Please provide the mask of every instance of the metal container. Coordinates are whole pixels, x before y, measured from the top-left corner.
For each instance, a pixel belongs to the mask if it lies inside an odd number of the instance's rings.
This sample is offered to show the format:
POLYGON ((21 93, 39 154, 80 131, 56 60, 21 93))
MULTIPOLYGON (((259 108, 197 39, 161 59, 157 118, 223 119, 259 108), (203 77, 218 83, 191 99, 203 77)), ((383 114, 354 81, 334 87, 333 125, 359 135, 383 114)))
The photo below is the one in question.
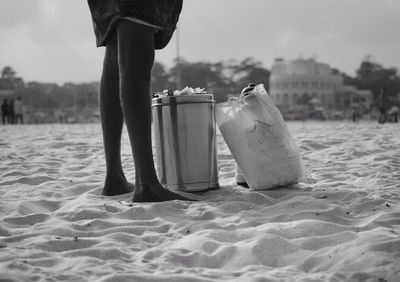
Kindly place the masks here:
POLYGON ((157 162, 156 168, 159 179, 162 185, 169 189, 189 192, 202 191, 210 189, 216 189, 219 187, 218 178, 218 172, 216 146, 215 102, 212 94, 174 95, 170 94, 168 95, 161 95, 152 99, 153 130, 155 142, 157 162))

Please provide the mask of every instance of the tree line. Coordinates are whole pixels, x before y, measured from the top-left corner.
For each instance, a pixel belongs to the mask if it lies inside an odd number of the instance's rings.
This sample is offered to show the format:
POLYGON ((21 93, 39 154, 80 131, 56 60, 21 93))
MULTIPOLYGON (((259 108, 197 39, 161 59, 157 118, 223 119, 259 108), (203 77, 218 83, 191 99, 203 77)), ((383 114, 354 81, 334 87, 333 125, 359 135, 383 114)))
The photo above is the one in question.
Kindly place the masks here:
POLYGON ((179 59, 179 66, 176 61, 173 67, 168 70, 160 63, 155 63, 152 72, 152 92, 161 91, 164 89, 176 89, 177 76, 179 67, 180 80, 183 87, 187 86, 204 88, 209 92, 214 94, 215 100, 219 102, 227 100, 230 95, 236 95, 240 94, 240 90, 250 82, 259 83, 263 83, 268 90, 270 72, 262 63, 249 57, 239 61, 234 60, 222 61, 214 63, 204 62, 189 62, 184 59, 179 59))
MULTIPOLYGON (((232 60, 214 63, 204 62, 196 62, 192 63, 185 60, 181 59, 179 64, 182 86, 201 87, 214 94, 217 102, 225 101, 228 96, 237 94, 249 81, 259 83, 264 83, 268 89, 270 71, 261 64, 262 63, 251 58, 247 58, 241 61, 236 61, 232 60)), ((12 91, 15 96, 22 96, 24 104, 36 109, 47 109, 75 107, 94 107, 98 106, 98 100, 99 82, 83 83, 78 84, 74 83, 66 83, 60 86, 54 83, 30 82, 25 83, 21 77, 17 76, 17 73, 10 65, 3 68, 0 80, 0 91, 12 91)), ((151 82, 152 87, 151 92, 158 92, 168 89, 176 90, 177 73, 178 67, 176 63, 172 68, 167 69, 162 63, 156 62, 153 67, 151 82)))
POLYGON ((392 67, 387 68, 380 64, 376 62, 373 57, 368 55, 364 57, 356 71, 356 75, 353 77, 341 72, 337 69, 333 69, 333 72, 342 76, 345 85, 350 85, 354 86, 359 89, 364 89, 369 90, 373 93, 375 100, 377 99, 380 94, 384 95, 386 99, 392 101, 392 104, 397 104, 399 103, 398 99, 400 94, 400 77, 396 68, 392 67))
POLYGON ((87 107, 98 107, 98 94, 99 84, 98 82, 74 84, 75 83, 66 83, 61 86, 54 83, 30 82, 25 82, 21 77, 17 76, 17 72, 10 66, 7 66, 2 69, 0 80, 0 94, 3 98, 14 99, 19 96, 21 96, 25 107, 34 110, 47 110, 62 109, 72 107, 84 108, 87 107))
MULTIPOLYGON (((241 89, 251 82, 264 84, 267 90, 269 89, 269 80, 270 72, 261 62, 249 57, 240 61, 234 60, 221 61, 213 63, 209 62, 190 62, 184 59, 179 59, 179 65, 175 62, 173 67, 168 69, 160 62, 155 63, 152 71, 151 92, 158 92, 167 89, 176 89, 178 68, 179 67, 180 79, 182 86, 200 87, 205 88, 208 92, 213 93, 217 102, 226 101, 230 95, 238 95, 241 89)), ((61 109, 71 107, 77 108, 98 107, 98 101, 99 82, 85 83, 66 83, 61 86, 52 83, 30 82, 25 82, 10 65, 2 69, 0 80, 0 93, 12 92, 15 97, 22 96, 24 104, 34 109, 61 109)), ((396 68, 386 68, 369 57, 365 57, 361 62, 354 77, 332 68, 333 73, 343 76, 345 85, 352 85, 360 89, 370 89, 376 98, 385 88, 385 94, 390 99, 394 99, 400 92, 400 78, 396 68)))

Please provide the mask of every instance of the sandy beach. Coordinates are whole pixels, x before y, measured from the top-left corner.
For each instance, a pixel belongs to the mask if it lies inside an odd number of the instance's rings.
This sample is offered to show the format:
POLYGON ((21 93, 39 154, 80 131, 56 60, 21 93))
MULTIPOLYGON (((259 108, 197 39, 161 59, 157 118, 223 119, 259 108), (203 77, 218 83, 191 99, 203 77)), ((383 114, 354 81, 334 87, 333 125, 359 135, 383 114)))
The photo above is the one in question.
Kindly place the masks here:
MULTIPOLYGON (((239 281, 394 281, 400 281, 400 129, 398 124, 319 122, 291 122, 289 125, 307 168, 307 176, 297 185, 264 191, 252 191, 235 185, 235 163, 222 137, 218 136, 219 173, 221 189, 194 195, 200 202, 131 203, 132 194, 113 197, 100 196, 105 170, 100 125, 48 125, 0 126, 0 281, 239 281)), ((122 153, 125 172, 129 180, 134 181, 134 169, 127 135, 124 131, 122 153)))

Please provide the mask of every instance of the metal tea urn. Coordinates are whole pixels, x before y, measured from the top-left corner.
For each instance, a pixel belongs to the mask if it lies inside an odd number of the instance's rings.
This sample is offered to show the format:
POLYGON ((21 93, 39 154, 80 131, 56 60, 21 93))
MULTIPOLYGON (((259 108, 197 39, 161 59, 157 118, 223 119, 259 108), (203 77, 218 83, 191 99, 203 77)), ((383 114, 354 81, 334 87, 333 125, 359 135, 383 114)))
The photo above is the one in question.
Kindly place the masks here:
POLYGON ((153 130, 155 143, 156 163, 157 174, 162 185, 167 188, 173 190, 189 192, 201 191, 219 188, 218 177, 217 151, 216 142, 215 102, 212 94, 203 93, 197 93, 190 95, 175 95, 170 91, 167 93, 155 93, 152 102, 153 130))

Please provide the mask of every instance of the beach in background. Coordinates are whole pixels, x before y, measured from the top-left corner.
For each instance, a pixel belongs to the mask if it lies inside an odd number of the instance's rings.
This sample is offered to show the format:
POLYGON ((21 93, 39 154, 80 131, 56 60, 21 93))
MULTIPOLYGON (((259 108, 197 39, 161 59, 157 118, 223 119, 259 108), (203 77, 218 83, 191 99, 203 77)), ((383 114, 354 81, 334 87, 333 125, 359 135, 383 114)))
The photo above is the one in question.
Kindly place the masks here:
MULTIPOLYGON (((218 136, 219 173, 221 189, 193 195, 200 202, 131 203, 132 194, 113 197, 104 197, 100 195, 104 178, 105 166, 100 125, 33 125, 0 127, 0 281, 258 281, 400 281, 400 132, 398 124, 330 122, 288 122, 289 126, 306 165, 307 174, 303 181, 294 186, 262 191, 253 191, 235 185, 235 162, 222 137, 218 136)), ((127 135, 124 131, 122 142, 122 158, 127 178, 134 182, 134 169, 127 135)))

